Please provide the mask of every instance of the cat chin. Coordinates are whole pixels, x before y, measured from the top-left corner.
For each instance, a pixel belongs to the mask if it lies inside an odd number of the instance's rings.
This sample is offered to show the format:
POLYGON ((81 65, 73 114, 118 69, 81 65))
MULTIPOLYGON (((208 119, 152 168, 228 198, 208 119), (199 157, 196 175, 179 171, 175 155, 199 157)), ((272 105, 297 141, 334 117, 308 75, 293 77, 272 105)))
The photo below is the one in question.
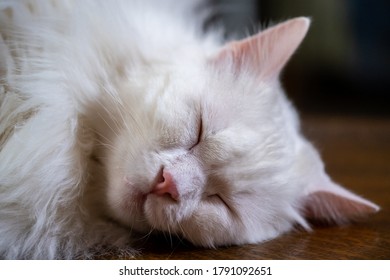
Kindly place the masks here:
POLYGON ((289 231, 294 227, 294 223, 287 222, 279 224, 278 229, 271 225, 262 227, 252 228, 247 228, 242 224, 231 221, 228 225, 212 224, 207 223, 200 227, 194 223, 189 224, 183 223, 182 228, 181 236, 196 246, 208 248, 216 248, 226 246, 234 246, 250 244, 258 244, 278 237, 289 231))

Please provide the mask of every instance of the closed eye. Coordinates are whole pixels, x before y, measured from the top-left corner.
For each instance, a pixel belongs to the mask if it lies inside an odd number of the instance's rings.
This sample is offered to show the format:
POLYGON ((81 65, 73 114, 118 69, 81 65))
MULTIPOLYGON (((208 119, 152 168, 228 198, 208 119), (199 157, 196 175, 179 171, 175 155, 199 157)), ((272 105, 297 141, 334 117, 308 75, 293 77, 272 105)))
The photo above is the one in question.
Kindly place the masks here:
POLYGON ((229 205, 226 201, 221 195, 217 194, 211 194, 213 195, 208 195, 207 198, 217 202, 220 203, 221 203, 227 207, 225 208, 227 208, 231 211, 232 211, 231 207, 229 205))
POLYGON ((200 120, 200 121, 198 133, 197 144, 199 144, 201 140, 203 132, 203 122, 201 117, 200 120))
POLYGON ((197 138, 195 144, 189 149, 192 149, 200 143, 202 138, 203 130, 203 123, 202 118, 200 118, 200 122, 198 128, 198 133, 197 138))

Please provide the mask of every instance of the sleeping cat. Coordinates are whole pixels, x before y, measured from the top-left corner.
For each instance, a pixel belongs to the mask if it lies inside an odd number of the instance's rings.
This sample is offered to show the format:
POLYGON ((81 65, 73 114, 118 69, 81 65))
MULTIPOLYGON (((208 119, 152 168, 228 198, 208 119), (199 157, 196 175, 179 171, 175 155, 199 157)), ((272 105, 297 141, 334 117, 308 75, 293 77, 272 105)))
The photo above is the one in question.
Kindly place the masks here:
POLYGON ((223 42, 221 29, 202 31, 204 12, 196 16, 198 2, 190 1, 13 1, 1 0, 0 8, 0 257, 11 259, 42 259, 87 257, 90 251, 110 247, 121 248, 131 253, 132 233, 164 232, 184 238, 198 246, 213 247, 223 245, 255 243, 277 237, 298 225, 309 230, 308 219, 318 219, 335 223, 341 223, 378 210, 378 206, 354 194, 331 181, 315 148, 301 135, 297 114, 285 95, 279 81, 280 72, 303 39, 311 21, 306 18, 295 18, 269 28, 255 35, 239 41, 223 42))

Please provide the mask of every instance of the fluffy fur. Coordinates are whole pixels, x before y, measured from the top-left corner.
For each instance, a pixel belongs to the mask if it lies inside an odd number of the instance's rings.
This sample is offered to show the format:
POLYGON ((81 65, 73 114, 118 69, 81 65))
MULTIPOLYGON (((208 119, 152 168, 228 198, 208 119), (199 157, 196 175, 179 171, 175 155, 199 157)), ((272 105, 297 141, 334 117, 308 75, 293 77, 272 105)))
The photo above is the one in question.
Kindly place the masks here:
POLYGON ((280 71, 303 39, 310 23, 306 18, 294 19, 273 27, 245 40, 224 44, 218 31, 202 32, 202 20, 194 14, 196 4, 189 1, 14 1, 1 0, 0 7, 0 255, 7 259, 23 258, 43 259, 85 257, 90 251, 105 247, 125 248, 131 254, 131 236, 133 232, 161 231, 180 236, 200 246, 213 247, 221 245, 255 243, 276 237, 298 224, 309 230, 306 217, 339 222, 378 210, 377 206, 355 195, 332 182, 325 173, 321 160, 314 148, 300 135, 298 117, 285 96, 278 81, 280 71))

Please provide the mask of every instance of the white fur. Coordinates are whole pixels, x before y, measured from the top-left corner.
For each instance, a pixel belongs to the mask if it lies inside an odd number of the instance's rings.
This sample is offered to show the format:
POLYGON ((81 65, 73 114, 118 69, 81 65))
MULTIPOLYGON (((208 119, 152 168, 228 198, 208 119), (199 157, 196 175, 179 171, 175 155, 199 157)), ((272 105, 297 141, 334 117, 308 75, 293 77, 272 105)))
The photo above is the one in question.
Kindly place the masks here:
POLYGON ((221 41, 218 31, 202 35, 200 23, 191 15, 192 8, 177 1, 0 1, 0 70, 2 91, 0 95, 0 255, 5 258, 73 258, 79 255, 86 257, 92 248, 108 246, 128 247, 133 230, 149 233, 152 229, 182 236, 197 245, 212 247, 220 245, 253 243, 276 237, 298 223, 307 228, 299 203, 307 185, 323 175, 323 166, 315 150, 300 136, 298 119, 277 81, 259 81, 249 73, 237 75, 229 71, 229 65, 216 69, 210 62, 220 49, 221 41), (180 196, 179 202, 149 193, 162 167, 174 176, 180 196), (201 142, 193 148, 197 141, 201 117, 203 129, 201 142))

